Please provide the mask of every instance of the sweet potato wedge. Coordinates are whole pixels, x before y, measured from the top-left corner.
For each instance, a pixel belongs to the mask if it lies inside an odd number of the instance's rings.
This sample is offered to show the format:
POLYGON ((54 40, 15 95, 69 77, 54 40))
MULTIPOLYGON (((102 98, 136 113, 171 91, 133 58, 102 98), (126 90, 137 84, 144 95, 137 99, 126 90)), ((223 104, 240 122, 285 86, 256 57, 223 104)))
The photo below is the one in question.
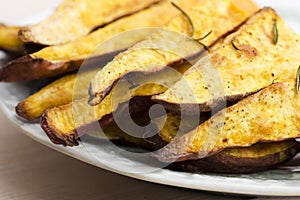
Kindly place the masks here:
MULTIPOLYGON (((170 3, 169 1, 162 1, 162 2, 154 5, 146 9, 127 17, 125 17, 95 31, 87 36, 66 44, 62 45, 47 47, 37 52, 17 59, 8 63, 0 69, 0 81, 13 82, 18 81, 31 80, 60 75, 77 70, 81 65, 84 60, 90 57, 94 57, 126 49, 155 31, 155 28, 162 26, 179 13, 170 3), (129 32, 119 35, 120 33, 131 30, 136 30, 134 33, 129 32), (160 16, 159 18, 152 16, 160 16), (145 28, 143 29, 137 30, 139 28, 145 28), (114 40, 114 36, 118 36, 114 40)), ((190 8, 197 0, 177 0, 178 4, 184 8, 190 8)))
MULTIPOLYGON (((186 110, 191 106, 199 105, 200 111, 208 111, 219 105, 220 102, 225 100, 230 101, 236 101, 267 86, 272 84, 275 80, 280 80, 294 78, 300 62, 300 36, 296 33, 270 8, 264 8, 253 16, 235 32, 225 38, 216 50, 200 60, 195 66, 186 72, 180 81, 163 94, 153 97, 153 100, 160 103, 170 110, 177 112, 179 111, 179 105, 185 105, 186 110), (191 86, 191 90, 190 94, 186 94, 182 89, 182 85, 187 83, 191 86), (275 38, 274 28, 277 28, 279 37, 275 38), (195 98, 187 98, 192 94, 195 98), (273 39, 278 39, 276 45, 273 39), (176 98, 179 96, 183 98, 176 98)), ((192 114, 193 109, 186 111, 192 114)))
MULTIPOLYGON (((189 56, 201 53, 204 49, 202 44, 208 46, 212 46, 217 40, 221 36, 231 30, 258 9, 254 5, 247 8, 241 7, 230 0, 224 0, 220 1, 216 0, 206 0, 204 1, 200 1, 191 8, 187 13, 193 24, 194 30, 191 26, 191 22, 187 21, 187 16, 183 14, 170 21, 164 28, 166 31, 159 31, 151 35, 144 40, 134 46, 127 51, 122 53, 100 71, 96 75, 91 82, 90 89, 90 98, 89 103, 92 105, 96 105, 102 101, 111 90, 113 86, 122 76, 128 72, 143 68, 144 71, 147 71, 147 66, 155 65, 166 66, 189 56), (202 37, 212 30, 210 35, 203 39, 200 44, 194 40, 202 37), (193 36, 193 39, 185 36, 193 36)), ((247 0, 246 0, 246 2, 252 2, 247 0)))
POLYGON ((108 95, 108 99, 98 106, 93 108, 87 104, 87 99, 83 99, 75 101, 71 103, 50 109, 45 112, 41 119, 41 126, 52 142, 56 144, 61 144, 65 146, 75 146, 79 145, 78 141, 79 137, 90 132, 90 131, 94 131, 94 127, 104 126, 113 122, 114 118, 111 112, 121 113, 128 108, 130 113, 138 112, 148 108, 148 104, 149 105, 153 104, 149 97, 137 97, 132 100, 129 104, 125 103, 116 105, 112 108, 111 99, 108 95))
POLYGON ((232 173, 236 174, 243 173, 252 173, 266 170, 271 169, 293 158, 299 151, 299 144, 294 140, 290 140, 288 141, 277 142, 269 143, 259 143, 254 145, 250 147, 226 149, 219 153, 210 157, 195 160, 191 160, 174 163, 172 165, 173 169, 176 169, 182 171, 203 171, 207 172, 228 173, 232 173))
MULTIPOLYGON (((189 63, 184 63, 175 68, 182 70, 178 72, 166 69, 156 74, 156 66, 153 66, 153 71, 155 72, 155 76, 149 75, 150 72, 146 73, 142 71, 131 72, 127 74, 127 78, 123 79, 121 84, 114 88, 114 91, 109 94, 101 103, 96 106, 90 106, 87 101, 87 98, 76 100, 66 105, 59 106, 48 110, 46 112, 42 117, 41 122, 42 127, 54 143, 70 146, 78 145, 77 138, 86 133, 89 128, 87 128, 95 123, 98 125, 99 120, 101 125, 105 122, 113 120, 111 114, 116 111, 119 106, 127 108, 121 105, 135 97, 145 97, 164 92, 170 85, 163 83, 167 80, 168 84, 174 84, 185 70, 190 67, 189 63), (135 77, 133 83, 131 80, 135 77)), ((143 102, 137 105, 133 103, 134 110, 145 110, 149 104, 147 101, 143 105, 143 102)), ((75 84, 74 91, 77 88, 75 84)))
POLYGON ((26 119, 31 120, 40 117, 44 113, 46 109, 51 108, 57 106, 66 104, 72 101, 72 97, 74 82, 77 74, 70 74, 72 75, 67 75, 51 83, 32 95, 27 98, 21 102, 16 106, 16 113, 20 116, 26 119))
MULTIPOLYGON (((235 147, 226 149, 214 155, 198 159, 193 159, 180 162, 174 162, 168 167, 170 168, 182 171, 202 171, 228 173, 251 173, 266 170, 292 158, 300 151, 300 145, 294 140, 288 140, 288 141, 265 143, 259 143, 249 147, 235 147)), ((148 138, 146 133, 144 140, 149 143, 147 146, 155 150, 159 150, 170 143, 177 138, 198 127, 197 123, 201 124, 210 118, 210 113, 202 113, 200 120, 195 116, 185 116, 183 117, 177 114, 168 113, 166 120, 163 120, 164 116, 158 118, 154 120, 154 127, 151 129, 158 130, 158 134, 148 138), (160 124, 164 122, 162 129, 160 124)), ((145 143, 141 143, 139 139, 134 142, 140 143, 140 147, 146 144, 145 143)))
MULTIPOLYGON (((261 171, 271 169, 293 158, 296 154, 300 152, 300 144, 292 139, 290 140, 277 142, 263 143, 258 143, 248 147, 241 147, 229 148, 209 157, 194 160, 190 160, 179 162, 175 162, 168 166, 169 169, 192 172, 199 171, 204 172, 231 173, 237 174, 240 173, 252 173, 261 171)), ((159 133, 160 141, 156 140, 149 141, 149 138, 145 138, 146 134, 139 137, 133 137, 120 129, 117 124, 113 122, 103 127, 103 132, 106 136, 101 136, 101 138, 105 137, 115 143, 128 146, 135 146, 150 150, 157 150, 163 147, 157 144, 167 144, 173 140, 176 136, 174 135, 178 132, 179 126, 181 129, 179 135, 189 130, 193 125, 189 123, 189 119, 193 120, 189 115, 185 121, 180 120, 179 115, 169 113, 163 128, 159 133)), ((135 114, 134 119, 137 115, 138 119, 145 117, 145 112, 135 114)), ((209 115, 204 115, 200 121, 202 122, 209 115)), ((160 116, 156 121, 158 124, 161 120, 160 116)), ((149 123, 149 118, 144 121, 149 123)))
MULTIPOLYGON (((172 163, 168 168, 177 170, 190 172, 199 171, 223 173, 252 173, 261 171, 271 169, 293 158, 296 154, 300 152, 300 144, 293 139, 285 141, 266 143, 258 143, 248 147, 241 147, 229 148, 209 157, 198 159, 172 163)), ((115 122, 113 122, 103 127, 103 132, 106 136, 101 136, 101 138, 105 137, 115 143, 130 146, 135 146, 150 150, 156 150, 160 148, 156 140, 149 141, 144 134, 139 137, 134 137, 122 131, 115 122)), ((189 123, 189 119, 187 119, 192 117, 188 115, 185 124, 179 124, 183 122, 179 119, 179 115, 176 115, 169 113, 166 123, 163 128, 157 136, 160 136, 161 144, 166 144, 176 137, 175 134, 178 133, 179 125, 181 128, 180 135, 187 131, 194 126, 189 123)), ((143 112, 132 117, 144 118, 145 113, 143 112)), ((208 115, 202 117, 201 121, 205 120, 208 115)), ((158 124, 162 118, 157 118, 158 124)), ((95 135, 99 136, 99 133, 95 135)))
POLYGON ((149 6, 154 3, 158 2, 160 0, 115 0, 111 1, 101 0, 65 0, 55 11, 53 14, 46 19, 34 25, 22 28, 19 33, 20 38, 25 42, 31 42, 44 45, 57 45, 69 42, 86 35, 96 28, 107 24, 117 19, 136 12, 149 6))
MULTIPOLYGON (((73 100, 77 100, 88 96, 88 86, 91 79, 93 77, 100 67, 95 68, 94 66, 96 61, 97 66, 103 66, 113 58, 115 54, 110 54, 103 57, 99 57, 95 60, 89 59, 89 61, 85 61, 84 69, 79 73, 70 74, 63 77, 49 84, 22 101, 16 106, 16 113, 20 116, 28 120, 32 120, 40 117, 48 109, 62 105, 68 104, 73 100)), ((179 71, 171 71, 161 76, 159 76, 160 80, 153 78, 147 77, 149 78, 144 79, 144 75, 138 77, 140 75, 134 75, 136 80, 134 80, 141 83, 134 83, 137 84, 143 84, 142 80, 154 81, 155 79, 158 80, 155 82, 162 84, 167 79, 162 77, 162 76, 166 75, 170 75, 173 79, 172 83, 176 83, 175 82, 183 72, 187 70, 191 66, 185 62, 176 67, 179 71)), ((163 92, 160 89, 159 92, 163 92)), ((136 72, 131 73, 136 74, 136 72)), ((129 100, 130 98, 126 99, 129 100)))
POLYGON ((201 124, 195 129, 180 137, 160 150, 155 156, 160 160, 164 162, 182 161, 192 159, 197 159, 211 156, 227 148, 240 147, 248 147, 259 142, 276 142, 300 137, 299 124, 300 118, 299 114, 300 106, 300 97, 296 92, 294 79, 288 81, 276 83, 250 96, 227 108, 220 111, 208 120, 201 124))
POLYGON ((113 57, 118 53, 113 53, 105 55, 96 57, 92 59, 85 60, 83 68, 80 72, 63 76, 63 77, 58 79, 44 87, 19 103, 16 107, 16 113, 20 116, 28 120, 32 120, 41 116, 47 109, 70 103, 72 100, 79 99, 83 98, 88 96, 88 86, 91 79, 99 69, 113 59, 113 57), (95 70, 95 66, 97 66, 95 70))
POLYGON ((24 54, 25 52, 23 44, 23 43, 20 38, 19 40, 18 33, 20 27, 16 26, 9 26, 2 24, 0 24, 0 49, 2 49, 6 51, 18 54, 24 54))

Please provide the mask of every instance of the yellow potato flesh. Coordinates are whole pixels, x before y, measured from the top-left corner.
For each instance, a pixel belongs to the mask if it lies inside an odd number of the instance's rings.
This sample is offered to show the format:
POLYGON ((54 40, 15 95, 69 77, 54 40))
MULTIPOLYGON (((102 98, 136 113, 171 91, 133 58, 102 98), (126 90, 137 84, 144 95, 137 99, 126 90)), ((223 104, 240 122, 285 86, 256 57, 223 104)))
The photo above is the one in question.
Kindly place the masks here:
POLYGON ((69 42, 86 35, 91 32, 95 28, 108 23, 125 15, 131 14, 140 10, 158 1, 159 0, 115 0, 111 1, 103 0, 65 0, 55 11, 51 16, 37 24, 27 27, 22 28, 20 32, 20 36, 23 41, 36 43, 46 45, 57 45, 69 42))
POLYGON ((213 100, 220 98, 228 98, 232 100, 237 100, 250 93, 255 92, 271 84, 275 81, 292 78, 296 77, 296 72, 300 62, 300 36, 293 31, 271 8, 266 8, 261 11, 252 17, 236 32, 228 36, 219 46, 216 50, 200 60, 199 63, 185 73, 182 79, 167 91, 153 98, 166 104, 192 104, 207 105, 202 110, 209 110, 213 104, 213 100), (276 19, 276 24, 279 34, 278 43, 274 45, 274 19, 276 19), (187 83, 191 86, 191 90, 187 92, 182 87, 187 83), (195 98, 188 98, 190 93, 194 94, 195 98), (237 49, 233 46, 232 40, 237 49))
POLYGON ((289 80, 284 82, 276 83, 240 101, 236 104, 232 106, 220 111, 208 120, 201 124, 195 129, 182 136, 161 151, 160 158, 164 161, 168 161, 174 159, 184 159, 185 156, 192 155, 197 158, 207 157, 227 148, 238 147, 248 147, 259 142, 275 142, 300 137, 300 128, 299 124, 300 118, 299 112, 300 108, 300 96, 296 94, 295 85, 295 80, 289 80))
POLYGON ((18 34, 20 27, 12 26, 8 26, 1 24, 0 25, 0 48, 4 49, 5 50, 20 53, 24 53, 23 44, 23 42, 19 39, 18 34))
MULTIPOLYGON (((158 65, 165 66, 177 60, 194 54, 204 49, 203 46, 191 39, 182 37, 191 34, 191 26, 185 15, 180 15, 169 22, 164 28, 167 30, 173 32, 159 31, 154 33, 141 42, 138 43, 127 51, 120 54, 111 62, 100 71, 96 75, 91 82, 91 93, 90 104, 95 105, 101 102, 101 101, 110 90, 114 81, 118 80, 123 75, 130 71, 137 70, 141 68, 145 71, 147 71, 147 66, 156 64, 158 65)), ((229 0, 220 1, 218 0, 207 0, 203 1, 200 1, 187 11, 188 16, 190 17, 194 25, 195 29, 193 36, 194 40, 200 38, 212 31, 211 35, 210 35, 202 41, 205 45, 209 46, 225 33, 231 30, 258 9, 254 6, 246 9, 239 8, 237 4, 229 0)))
MULTIPOLYGON (((93 32, 87 36, 81 38, 67 44, 48 47, 30 55, 34 58, 40 58, 48 60, 54 63, 57 62, 63 62, 71 60, 78 60, 97 55, 99 55, 128 47, 133 44, 141 40, 155 30, 145 29, 143 34, 139 32, 130 34, 126 38, 121 36, 118 40, 118 34, 127 31, 134 30, 140 28, 161 27, 171 19, 179 12, 174 9, 172 9, 169 1, 164 1, 132 15, 118 20, 108 25, 93 32), (102 44, 106 41, 111 39, 108 45, 102 44), (153 17, 155 16, 161 16, 159 17, 153 17), (116 37, 116 39, 112 38, 116 37)), ((183 7, 189 7, 192 1, 190 0, 181 2, 183 7)))

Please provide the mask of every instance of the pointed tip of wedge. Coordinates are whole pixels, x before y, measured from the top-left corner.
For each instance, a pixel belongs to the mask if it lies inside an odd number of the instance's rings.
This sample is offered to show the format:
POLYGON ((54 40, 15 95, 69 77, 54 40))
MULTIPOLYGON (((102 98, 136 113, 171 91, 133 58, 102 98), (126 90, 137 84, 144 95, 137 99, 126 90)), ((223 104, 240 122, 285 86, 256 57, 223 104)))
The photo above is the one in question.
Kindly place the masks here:
MULTIPOLYGON (((92 106, 96 106, 97 105, 105 98, 108 93, 109 92, 103 91, 105 92, 96 92, 93 90, 93 86, 92 83, 90 83, 88 91, 89 95, 88 104, 92 106)), ((109 89, 110 91, 110 88, 109 89)))
POLYGON ((93 86, 91 82, 89 85, 88 92, 89 96, 88 103, 89 105, 94 106, 98 104, 99 102, 97 101, 100 101, 96 99, 96 95, 93 90, 93 86))
POLYGON ((24 42, 31 42, 31 39, 32 37, 30 33, 30 29, 28 27, 25 27, 21 28, 18 32, 18 37, 24 42))
POLYGON ((27 105, 28 105, 26 101, 21 101, 23 102, 18 103, 16 107, 15 106, 15 111, 17 114, 19 116, 25 119, 30 121, 36 119, 36 118, 28 114, 27 109, 26 110, 27 105))
POLYGON ((40 120, 40 123, 41 127, 45 132, 50 140, 55 144, 60 144, 64 146, 68 146, 72 147, 73 146, 79 146, 78 139, 75 134, 69 134, 68 137, 64 136, 63 137, 59 136, 53 128, 49 125, 49 121, 47 119, 47 110, 42 116, 40 120))
POLYGON ((18 81, 25 80, 26 75, 28 72, 28 70, 26 70, 28 64, 32 62, 33 59, 29 56, 31 55, 26 55, 11 61, 7 63, 3 66, 0 69, 0 81, 7 82, 14 82, 18 81))

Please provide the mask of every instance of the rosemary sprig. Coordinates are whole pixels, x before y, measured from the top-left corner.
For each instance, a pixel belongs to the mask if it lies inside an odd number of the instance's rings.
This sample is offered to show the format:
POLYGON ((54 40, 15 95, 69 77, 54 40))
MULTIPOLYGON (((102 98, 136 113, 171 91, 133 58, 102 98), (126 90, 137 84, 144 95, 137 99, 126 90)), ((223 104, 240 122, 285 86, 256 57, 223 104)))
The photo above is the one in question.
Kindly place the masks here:
POLYGON ((273 20, 273 35, 274 33, 273 40, 273 44, 276 45, 278 41, 278 34, 277 21, 275 17, 273 20))
POLYGON ((208 37, 212 32, 212 30, 207 33, 207 34, 200 38, 194 40, 200 41, 208 37))
POLYGON ((194 30, 194 25, 191 19, 187 13, 177 5, 173 2, 170 3, 177 9, 186 17, 189 22, 191 30, 191 32, 189 36, 192 37, 194 34, 195 28, 194 30))
POLYGON ((212 32, 213 31, 208 32, 207 34, 200 38, 196 39, 193 40, 197 41, 200 45, 202 45, 205 50, 208 51, 209 51, 209 47, 207 46, 203 43, 200 41, 202 40, 209 36, 212 32))
POLYGON ((209 47, 205 45, 205 44, 198 40, 194 40, 197 42, 201 45, 202 45, 205 50, 208 51, 209 51, 209 47))
POLYGON ((240 50, 235 44, 234 40, 232 40, 231 43, 235 50, 240 50))
POLYGON ((297 71, 296 80, 296 94, 298 94, 300 90, 300 66, 299 66, 297 71))

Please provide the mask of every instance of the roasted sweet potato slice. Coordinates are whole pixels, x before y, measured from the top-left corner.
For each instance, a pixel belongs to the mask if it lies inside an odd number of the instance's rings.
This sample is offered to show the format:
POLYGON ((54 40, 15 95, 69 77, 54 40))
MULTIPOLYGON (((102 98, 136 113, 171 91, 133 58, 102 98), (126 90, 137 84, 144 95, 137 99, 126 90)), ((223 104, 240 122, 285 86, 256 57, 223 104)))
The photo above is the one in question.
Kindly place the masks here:
POLYGON ((72 74, 66 75, 49 84, 22 101, 16 106, 16 113, 20 116, 28 120, 32 120, 41 116, 47 109, 62 105, 67 104, 76 99, 80 99, 88 96, 88 86, 91 79, 99 69, 113 59, 113 57, 118 53, 113 53, 111 54, 107 54, 103 56, 98 56, 93 59, 89 59, 84 62, 83 68, 80 72, 72 74), (95 70, 95 66, 97 66, 95 70))
POLYGON ((19 33, 20 38, 25 42, 31 42, 46 45, 57 45, 69 42, 86 35, 96 28, 109 23, 117 19, 131 14, 147 7, 154 3, 158 2, 160 0, 115 0, 111 1, 101 0, 65 0, 55 11, 51 16, 35 25, 22 28, 19 33))
MULTIPOLYGON (((300 35, 296 34, 271 8, 264 8, 253 16, 243 25, 237 31, 226 37, 216 50, 207 56, 200 59, 198 63, 185 73, 181 80, 163 94, 153 97, 154 101, 159 102, 171 111, 179 112, 179 105, 185 105, 186 109, 195 105, 199 105, 201 111, 208 111, 219 104, 222 100, 236 101, 267 86, 272 84, 275 80, 294 78, 300 62, 300 35), (191 89, 189 94, 183 93, 187 91, 182 90, 182 85, 187 83, 190 85, 191 89), (278 43, 274 43, 275 36, 278 35, 278 43), (273 32, 276 27, 278 33, 273 32), (189 98, 190 94, 196 98, 189 98)), ((187 112, 193 113, 192 109, 187 112)))
POLYGON ((155 156, 160 160, 164 162, 182 161, 190 159, 197 159, 207 157, 215 154, 227 148, 240 147, 248 147, 259 142, 276 142, 300 137, 299 124, 300 118, 299 114, 300 106, 300 97, 296 92, 294 80, 276 83, 250 96, 227 108, 220 111, 208 120, 201 124, 195 129, 180 137, 161 149, 155 156))
MULTIPOLYGON (((63 77, 49 84, 22 101, 16 106, 16 113, 20 116, 28 120, 32 120, 41 116, 48 109, 62 105, 68 104, 73 100, 77 100, 88 96, 88 86, 91 79, 95 74, 98 70, 99 67, 95 69, 94 64, 97 63, 97 66, 103 66, 113 58, 115 54, 110 54, 103 57, 98 57, 94 60, 90 59, 85 62, 84 66, 85 70, 83 70, 79 73, 70 74, 63 77)), ((164 75, 172 75, 173 81, 170 82, 174 83, 180 77, 183 72, 187 70, 190 66, 186 61, 177 67, 178 72, 172 70, 164 75)), ((143 78, 138 77, 140 75, 134 75, 137 76, 136 81, 141 83, 138 84, 145 84, 141 81, 146 75, 142 75, 143 78)), ((162 79, 155 82, 162 84, 166 79, 161 76, 158 76, 162 79)), ((144 80, 152 81, 156 79, 148 77, 144 80)))
MULTIPOLYGON (((300 145, 294 140, 266 143, 259 143, 249 147, 239 147, 229 148, 211 156, 198 159, 193 159, 180 162, 175 162, 168 166, 176 170, 191 171, 202 171, 228 173, 251 173, 266 170, 292 158, 300 151, 300 145)), ((154 130, 159 130, 157 134, 148 138, 146 133, 144 140, 149 143, 148 146, 138 140, 134 141, 138 143, 142 146, 151 147, 152 149, 159 150, 170 143, 177 138, 198 127, 197 123, 201 124, 210 118, 210 113, 201 113, 200 119, 196 118, 200 116, 181 116, 177 114, 168 113, 166 120, 163 120, 164 116, 158 118, 154 120, 154 130)))
MULTIPOLYGON (((212 156, 204 158, 179 162, 175 162, 168 166, 169 169, 192 172, 198 171, 224 173, 252 173, 261 171, 271 169, 293 158, 300 150, 300 144, 292 139, 287 141, 264 143, 258 143, 248 147, 239 147, 226 149, 212 156)), ((118 125, 114 122, 113 122, 103 127, 103 135, 100 135, 101 139, 106 138, 117 144, 129 146, 135 146, 150 150, 156 150, 160 148, 157 144, 155 140, 149 141, 144 134, 139 137, 134 137, 122 131, 118 125)), ((169 113, 164 127, 157 136, 159 136, 162 144, 171 142, 176 137, 175 135, 178 131, 179 127, 181 127, 181 134, 182 134, 194 126, 189 123, 189 119, 194 120, 188 115, 185 123, 181 124, 183 122, 178 115, 169 113)), ((134 119, 139 118, 139 122, 142 117, 143 123, 148 123, 149 119, 144 119, 145 111, 140 113, 135 113, 133 117, 134 119)), ((202 121, 209 115, 204 115, 201 120, 202 121)), ((161 120, 161 117, 156 120, 158 124, 161 120)), ((95 137, 99 137, 99 133, 95 133, 95 137)))
MULTIPOLYGON (((170 3, 169 1, 162 1, 162 2, 154 5, 146 9, 127 17, 125 17, 97 30, 85 37, 76 40, 67 44, 55 46, 47 47, 37 52, 20 58, 8 63, 0 69, 0 81, 15 82, 13 81, 31 80, 65 74, 65 73, 77 70, 85 59, 125 49, 131 46, 137 42, 143 39, 148 35, 156 30, 154 27, 160 27, 167 23, 171 19, 179 13, 170 3), (135 30, 134 33, 129 32, 119 35, 120 33, 131 30, 135 30), (137 30, 139 28, 145 28, 143 29, 137 30), (114 40, 114 36, 118 36, 114 40), (154 16, 161 16, 159 17, 152 17, 154 16)), ((179 5, 186 9, 192 6, 197 0, 177 0, 179 5)))
POLYGON ((123 104, 113 105, 112 107, 111 98, 108 96, 106 101, 103 101, 103 103, 96 107, 92 108, 87 103, 87 99, 78 100, 68 104, 50 109, 45 112, 41 119, 41 126, 52 142, 56 144, 61 144, 65 146, 75 146, 79 144, 78 141, 79 137, 90 132, 91 131, 95 131, 94 127, 104 126, 113 122, 114 120, 112 112, 121 113, 124 109, 129 109, 129 112, 138 112, 148 108, 148 104, 149 105, 153 104, 149 97, 137 97, 127 104, 128 103, 123 102, 123 104))
MULTIPOLYGON (((177 72, 166 69, 157 74, 154 65, 152 70, 156 73, 155 76, 149 75, 150 72, 146 73, 142 71, 131 72, 127 74, 127 77, 122 80, 121 84, 114 88, 114 91, 107 96, 101 103, 96 106, 90 106, 87 101, 87 98, 76 100, 66 105, 59 106, 48 110, 46 112, 43 116, 41 122, 42 127, 54 143, 72 146, 78 144, 77 140, 79 136, 86 133, 89 128, 88 127, 99 121, 102 124, 113 120, 111 114, 116 111, 120 105, 125 108, 127 108, 121 105, 135 97, 145 97, 164 92, 168 87, 176 82, 181 75, 190 65, 184 62, 177 67, 176 68, 181 71, 177 72), (166 79, 170 85, 165 84, 166 79), (134 82, 130 81, 135 77, 134 82), (78 133, 77 129, 81 129, 78 133)), ((147 109, 147 105, 151 103, 143 102, 137 105, 133 104, 134 111, 147 109)), ((75 84, 74 91, 78 87, 75 84)), ((81 86, 81 81, 77 83, 81 86)))
MULTIPOLYGON (((99 104, 111 90, 114 84, 127 72, 139 69, 148 70, 147 66, 155 65, 166 66, 177 61, 200 52, 204 50, 202 44, 209 46, 214 44, 218 38, 235 27, 257 10, 257 6, 241 7, 230 0, 218 1, 220 0, 206 0, 204 1, 200 1, 189 10, 186 15, 182 14, 171 21, 163 28, 170 31, 159 31, 151 35, 144 40, 134 46, 127 51, 122 53, 100 71, 96 75, 91 82, 90 89, 90 104, 93 105, 99 104), (212 30, 211 34, 201 41, 200 45, 194 40, 203 37, 208 33, 212 30), (183 36, 193 36, 194 39, 187 37, 183 36), (193 29, 190 22, 189 17, 193 24, 193 29)), ((244 0, 248 2, 252 1, 244 0)))
POLYGON ((21 27, 15 26, 7 26, 3 24, 0 24, 0 48, 6 51, 14 53, 21 54, 25 53, 23 43, 19 38, 18 36, 18 32, 20 28, 21 27))
POLYGON ((48 85, 43 88, 39 91, 30 96, 21 102, 16 106, 16 113, 20 116, 26 119, 31 120, 40 117, 44 113, 46 109, 51 108, 57 106, 66 104, 72 101, 72 97, 74 82, 77 74, 71 74, 59 79, 48 85))
POLYGON ((290 140, 288 141, 277 142, 269 143, 259 143, 254 145, 250 147, 238 148, 225 149, 225 150, 213 156, 201 159, 184 161, 183 162, 173 163, 172 166, 174 168, 181 171, 201 171, 223 173, 232 173, 236 174, 241 173, 252 173, 266 170, 270 169, 291 159, 299 152, 299 144, 294 140, 290 140))

